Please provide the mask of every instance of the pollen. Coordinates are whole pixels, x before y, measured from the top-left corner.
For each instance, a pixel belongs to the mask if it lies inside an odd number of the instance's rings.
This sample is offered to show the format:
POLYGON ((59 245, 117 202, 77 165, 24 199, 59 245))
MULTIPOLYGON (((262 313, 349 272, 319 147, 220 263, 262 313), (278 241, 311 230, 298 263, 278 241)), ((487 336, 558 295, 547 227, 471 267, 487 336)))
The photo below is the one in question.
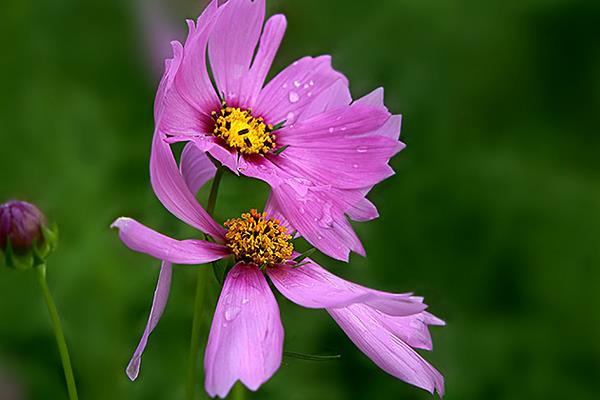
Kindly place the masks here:
POLYGON ((273 126, 265 123, 262 117, 255 118, 252 114, 250 109, 243 110, 237 107, 229 107, 224 101, 219 112, 213 111, 211 115, 215 125, 213 133, 216 136, 224 140, 228 147, 236 149, 241 153, 249 155, 264 155, 275 148, 275 136, 273 132, 273 126))
POLYGON ((286 233, 286 228, 280 224, 279 220, 267 218, 266 213, 259 213, 254 208, 248 213, 242 214, 241 218, 236 218, 226 221, 224 225, 228 228, 225 238, 226 244, 235 256, 236 260, 255 264, 260 267, 270 267, 284 262, 291 259, 293 250, 293 245, 290 241, 293 237, 286 233))

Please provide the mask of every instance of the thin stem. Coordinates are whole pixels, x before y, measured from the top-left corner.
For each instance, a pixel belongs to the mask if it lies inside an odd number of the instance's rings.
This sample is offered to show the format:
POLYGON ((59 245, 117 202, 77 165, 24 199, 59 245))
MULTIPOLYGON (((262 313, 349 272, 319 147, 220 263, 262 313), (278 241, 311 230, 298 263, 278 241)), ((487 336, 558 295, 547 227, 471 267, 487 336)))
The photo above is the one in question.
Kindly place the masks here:
POLYGON ((207 205, 207 213, 212 216, 214 212, 217 197, 220 184, 223 174, 223 168, 217 168, 217 170, 214 178, 212 184, 207 205))
POLYGON ((69 353, 64 334, 61 324, 57 308, 48 286, 46 278, 46 265, 42 264, 36 268, 37 272, 38 281, 42 290, 43 296, 49 312, 53 327, 53 329, 62 363, 70 400, 77 400, 78 398, 73 372, 70 359, 69 353))
MULTIPOLYGON (((190 353, 188 363, 188 369, 186 389, 186 399, 191 400, 195 399, 196 379, 198 373, 201 357, 200 353, 202 322, 202 312, 204 308, 205 298, 205 292, 207 281, 207 269, 201 267, 197 269, 197 279, 193 318, 190 348, 190 353)), ((223 168, 217 168, 216 174, 213 180, 207 206, 207 212, 211 216, 214 212, 219 187, 223 173, 223 168)))
POLYGON ((245 398, 245 391, 244 387, 242 383, 238 381, 234 386, 232 390, 231 395, 232 400, 244 400, 245 398))

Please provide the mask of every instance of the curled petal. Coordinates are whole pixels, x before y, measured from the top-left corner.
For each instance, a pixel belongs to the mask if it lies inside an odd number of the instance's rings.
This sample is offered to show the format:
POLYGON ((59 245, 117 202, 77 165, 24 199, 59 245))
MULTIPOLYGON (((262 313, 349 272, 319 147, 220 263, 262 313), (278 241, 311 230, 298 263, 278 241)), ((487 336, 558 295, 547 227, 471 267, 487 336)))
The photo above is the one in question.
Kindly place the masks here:
POLYGON ((119 236, 126 246, 135 251, 147 254, 155 258, 178 264, 203 264, 217 260, 226 257, 230 254, 226 246, 201 240, 186 240, 180 241, 170 238, 155 231, 132 219, 123 217, 116 220, 111 227, 119 229, 119 236))
POLYGON ((337 308, 346 307, 352 304, 363 303, 386 314, 396 316, 409 316, 417 314, 425 309, 426 305, 412 297, 411 294, 394 294, 370 289, 345 280, 329 272, 308 258, 308 264, 297 267, 286 265, 280 265, 268 269, 268 274, 276 288, 286 297, 297 304, 309 308, 337 308))
POLYGON ((150 161, 150 173, 152 186, 156 195, 165 207, 172 213, 183 221, 218 240, 223 240, 225 231, 200 205, 188 187, 184 179, 179 170, 169 145, 163 140, 163 136, 157 132, 153 138, 152 151, 150 161))
POLYGON ((216 168, 212 161, 208 157, 205 152, 201 151, 194 143, 190 142, 185 147, 182 153, 180 167, 181 173, 189 189, 193 193, 197 193, 201 187, 215 176, 216 168))
POLYGON ((204 359, 205 371, 205 388, 210 396, 225 397, 238 379, 251 390, 255 391, 274 374, 279 367, 282 359, 284 333, 276 300, 262 272, 255 266, 237 264, 227 275, 214 315, 204 359))
MULTIPOLYGON (((354 304, 347 307, 327 310, 356 346, 372 360, 383 370, 395 377, 432 393, 436 390, 441 397, 444 392, 444 381, 443 376, 417 353, 406 340, 406 332, 399 332, 398 328, 390 329, 387 319, 391 318, 364 304, 354 304)), ((404 322, 404 331, 408 331, 412 328, 404 322)))
POLYGON ((206 122, 210 122, 210 112, 217 110, 220 106, 219 99, 214 89, 209 77, 206 62, 206 50, 210 34, 217 20, 219 12, 217 8, 217 1, 212 1, 198 20, 198 26, 195 25, 193 21, 188 20, 189 33, 184 46, 183 55, 183 60, 176 76, 175 83, 177 91, 182 97, 198 111, 206 122))
POLYGON ((161 267, 159 276, 153 299, 152 305, 148 321, 140 341, 126 369, 126 373, 129 379, 133 381, 137 379, 140 370, 141 358, 147 344, 148 338, 158 323, 165 309, 170 290, 172 271, 171 263, 163 261, 161 267))

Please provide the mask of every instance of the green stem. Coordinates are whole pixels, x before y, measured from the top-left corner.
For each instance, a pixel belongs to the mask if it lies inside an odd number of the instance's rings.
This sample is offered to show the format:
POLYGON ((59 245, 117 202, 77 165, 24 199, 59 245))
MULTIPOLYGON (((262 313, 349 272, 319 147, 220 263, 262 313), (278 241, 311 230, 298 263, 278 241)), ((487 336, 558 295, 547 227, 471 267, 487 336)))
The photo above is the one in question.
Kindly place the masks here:
POLYGON ((244 387, 242 383, 238 381, 234 386, 232 390, 231 396, 232 400, 244 400, 245 398, 245 391, 244 387))
MULTIPOLYGON (((202 322, 202 312, 204 308, 206 283, 207 283, 207 274, 208 272, 206 268, 199 267, 197 270, 197 282, 195 298, 190 349, 186 389, 186 400, 192 400, 195 398, 196 380, 198 373, 201 357, 200 353, 202 322)), ((223 168, 217 168, 216 174, 213 180, 207 206, 207 212, 211 216, 214 212, 219 187, 223 173, 223 168)))
POLYGON ((46 304, 50 315, 56 340, 62 363, 70 400, 77 400, 78 398, 73 372, 70 359, 69 353, 64 334, 61 324, 57 308, 52 296, 46 280, 46 264, 36 267, 37 276, 43 295, 46 304))

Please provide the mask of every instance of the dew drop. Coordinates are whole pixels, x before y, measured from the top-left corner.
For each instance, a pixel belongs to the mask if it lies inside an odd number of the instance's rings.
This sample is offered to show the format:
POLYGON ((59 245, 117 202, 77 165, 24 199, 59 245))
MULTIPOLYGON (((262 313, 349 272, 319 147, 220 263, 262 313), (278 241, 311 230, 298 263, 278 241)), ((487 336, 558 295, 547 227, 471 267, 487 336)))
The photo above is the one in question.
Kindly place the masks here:
POLYGON ((360 146, 356 148, 356 151, 360 153, 366 153, 368 150, 368 148, 364 146, 360 146))
POLYGON ((300 214, 305 214, 306 210, 302 207, 300 207, 299 210, 300 214))
POLYGON ((241 310, 240 307, 234 306, 230 306, 232 307, 229 307, 225 310, 224 317, 226 321, 231 321, 235 319, 239 314, 241 310))
POLYGON ((347 129, 347 127, 343 127, 342 126, 341 131, 346 131, 347 129))
POLYGON ((292 121, 295 116, 296 115, 292 112, 289 112, 286 117, 287 119, 287 121, 292 121))
POLYGON ((282 87, 285 89, 289 86, 288 85, 287 83, 284 83, 282 87))
POLYGON ((353 164, 353 168, 356 169, 358 169, 359 165, 357 164, 353 164))
POLYGON ((294 91, 291 91, 289 94, 289 100, 291 103, 295 103, 299 101, 300 97, 298 93, 294 91))
POLYGON ((306 83, 303 87, 304 89, 308 89, 309 87, 308 83, 307 85, 306 83))
POLYGON ((245 298, 241 300, 241 304, 245 305, 246 304, 250 301, 249 299, 245 298))
POLYGON ((323 205, 323 214, 320 220, 319 219, 319 224, 321 227, 328 228, 332 228, 334 222, 333 218, 331 214, 332 206, 332 202, 328 202, 323 205))
POLYGON ((307 95, 309 97, 313 96, 312 95, 312 92, 308 92, 307 95))
POLYGON ((297 89, 298 88, 301 86, 301 83, 298 81, 294 81, 294 85, 297 89))
POLYGON ((314 85, 314 81, 312 79, 309 83, 310 86, 313 86, 314 85))
POLYGON ((329 133, 333 133, 334 132, 334 128, 332 127, 331 127, 328 129, 329 133))

